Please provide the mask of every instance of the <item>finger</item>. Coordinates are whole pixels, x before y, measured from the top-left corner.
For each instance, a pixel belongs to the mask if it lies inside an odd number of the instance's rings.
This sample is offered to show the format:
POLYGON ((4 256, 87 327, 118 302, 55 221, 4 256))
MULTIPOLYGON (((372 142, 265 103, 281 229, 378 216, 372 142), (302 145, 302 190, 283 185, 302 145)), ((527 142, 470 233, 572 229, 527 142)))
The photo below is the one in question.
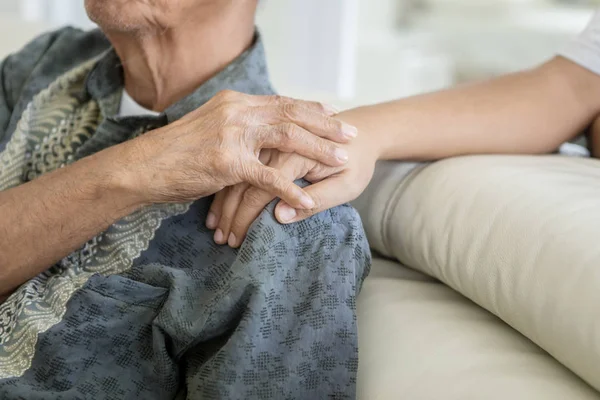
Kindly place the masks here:
POLYGON ((305 191, 299 187, 290 179, 286 177, 284 173, 274 168, 265 166, 256 160, 253 162, 249 162, 246 167, 243 173, 242 179, 246 182, 270 193, 276 197, 279 197, 294 207, 300 209, 313 208, 315 204, 311 197, 307 195, 305 191))
POLYGON ((227 243, 232 247, 239 247, 243 241, 251 225, 258 217, 264 209, 275 197, 269 193, 252 186, 244 194, 241 202, 231 225, 231 233, 234 237, 235 241, 234 243, 227 243))
POLYGON ((279 114, 281 119, 280 122, 285 122, 290 121, 300 126, 314 134, 320 137, 329 139, 339 143, 348 143, 358 135, 357 128, 334 117, 325 115, 307 108, 295 105, 286 105, 280 107, 279 114))
POLYGON ((344 167, 332 167, 319 163, 315 163, 307 172, 303 178, 307 181, 314 184, 332 176, 341 173, 345 170, 344 167))
POLYGON ((330 104, 314 101, 301 100, 279 95, 259 95, 255 96, 251 96, 250 100, 254 105, 261 106, 282 106, 285 104, 295 104, 301 106, 319 113, 331 116, 338 114, 340 112, 337 108, 330 104))
POLYGON ((244 193, 249 186, 247 183, 242 183, 231 187, 224 201, 221 216, 218 227, 221 231, 223 235, 222 244, 228 243, 231 247, 231 243, 237 243, 237 239, 235 236, 231 237, 231 230, 230 232, 231 225, 242 200, 244 193))
POLYGON ((287 123, 276 125, 265 125, 254 127, 251 137, 259 148, 275 148, 283 152, 294 152, 306 157, 330 166, 341 166, 346 164, 348 160, 348 152, 331 141, 321 138, 313 134, 301 127, 292 123, 287 123))
POLYGON ((351 201, 357 196, 353 191, 348 188, 353 186, 341 175, 337 175, 305 188, 306 192, 314 199, 315 207, 308 209, 299 209, 288 203, 282 201, 275 207, 275 216, 280 223, 286 224, 300 221, 305 219, 320 212, 351 201))
POLYGON ((215 233, 213 235, 213 239, 216 243, 220 244, 224 244, 224 236, 222 231, 218 229, 218 225, 222 211, 222 206, 225 199, 229 190, 229 187, 227 187, 216 193, 208 213, 207 217, 206 224, 209 229, 215 229, 215 233))
MULTIPOLYGON (((242 200, 238 207, 232 222, 230 230, 230 241, 227 243, 232 247, 238 247, 243 241, 250 226, 263 210, 276 197, 266 191, 255 187, 250 187, 244 192, 242 200)), ((284 157, 285 158, 277 157, 272 160, 270 166, 278 169, 287 179, 294 180, 302 177, 314 166, 315 162, 299 155, 295 154, 291 154, 284 157)))
POLYGON ((262 122, 274 125, 278 124, 291 123, 302 127, 313 134, 322 138, 328 139, 338 143, 348 143, 358 135, 357 129, 353 126, 336 118, 310 108, 294 103, 272 106, 258 107, 255 111, 254 116, 262 122))
POLYGON ((220 191, 215 194, 213 200, 209 209, 205 223, 208 229, 214 230, 218 227, 218 223, 222 212, 222 206, 229 188, 227 187, 220 191))

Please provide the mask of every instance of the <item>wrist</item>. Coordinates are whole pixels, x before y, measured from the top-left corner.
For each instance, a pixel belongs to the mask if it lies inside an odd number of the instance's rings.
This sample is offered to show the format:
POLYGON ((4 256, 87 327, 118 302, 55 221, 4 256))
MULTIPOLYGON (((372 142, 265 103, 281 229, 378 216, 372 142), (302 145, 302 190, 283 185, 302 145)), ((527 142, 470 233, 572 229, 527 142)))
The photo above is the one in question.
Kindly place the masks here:
POLYGON ((128 214, 151 203, 144 188, 142 173, 136 154, 126 143, 109 148, 89 157, 89 161, 95 165, 87 166, 89 171, 93 171, 95 175, 93 180, 96 185, 96 189, 102 192, 107 201, 111 202, 118 213, 124 213, 128 214))
POLYGON ((374 131, 364 135, 367 136, 365 142, 364 146, 368 151, 370 155, 369 157, 375 162, 381 160, 393 158, 390 154, 392 153, 391 146, 389 142, 390 138, 389 135, 385 135, 380 132, 374 131))
POLYGON ((390 151, 391 143, 389 143, 391 135, 387 135, 377 128, 373 119, 375 114, 369 110, 370 106, 365 106, 345 111, 335 116, 345 122, 358 128, 358 136, 352 141, 360 143, 361 148, 368 151, 375 160, 384 159, 390 151))
POLYGON ((374 141, 376 145, 374 152, 377 161, 384 160, 398 159, 397 153, 397 149, 394 149, 392 140, 397 139, 390 134, 382 134, 380 133, 375 135, 374 141))

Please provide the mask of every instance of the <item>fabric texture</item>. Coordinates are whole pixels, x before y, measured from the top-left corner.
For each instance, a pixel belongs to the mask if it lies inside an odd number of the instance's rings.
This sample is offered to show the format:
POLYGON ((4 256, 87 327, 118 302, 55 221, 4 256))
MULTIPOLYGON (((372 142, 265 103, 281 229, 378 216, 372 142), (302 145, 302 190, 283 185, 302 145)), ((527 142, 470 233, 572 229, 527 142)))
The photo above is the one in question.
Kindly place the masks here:
MULTIPOLYGON (((365 282, 358 300, 358 312, 360 347, 360 360, 357 386, 359 399, 396 400, 400 399, 423 400, 600 400, 600 394, 551 356, 503 321, 438 280, 402 266, 396 261, 375 257, 369 278, 365 282)), ((479 279, 476 284, 483 285, 479 279)))
POLYGON ((593 15, 593 16, 587 27, 584 30, 579 36, 570 42, 571 43, 558 54, 600 75, 600 10, 593 15))
MULTIPOLYGON (((541 348, 596 389, 600 391, 600 345, 596 333, 600 328, 597 305, 600 301, 600 248, 597 243, 600 214, 598 210, 600 162, 595 159, 555 156, 472 156, 450 159, 420 167, 407 175, 403 165, 390 174, 375 176, 365 196, 384 199, 362 214, 366 231, 373 249, 382 254, 439 280, 498 317, 541 348)), ((563 385, 580 386, 574 379, 565 379, 563 385)), ((360 319, 361 324, 369 325, 369 319, 360 319)), ((393 163, 387 163, 386 168, 394 168, 393 163)))
MULTIPOLYGON (((369 267, 370 255, 359 217, 350 206, 338 207, 296 224, 281 226, 272 217, 273 203, 253 225, 240 251, 214 244, 204 222, 211 198, 188 204, 157 205, 145 208, 119 221, 46 272, 24 284, 0 308, 0 399, 65 399, 172 398, 176 395, 193 399, 285 399, 354 398, 358 362, 355 308, 356 296, 369 267)), ((122 66, 103 35, 97 31, 86 33, 69 29, 40 37, 2 64, 3 88, 0 105, 0 138, 0 190, 9 189, 88 155, 174 121, 203 104, 220 90, 231 89, 253 94, 272 94, 259 36, 252 47, 196 91, 157 116, 117 117, 123 85, 122 66)))

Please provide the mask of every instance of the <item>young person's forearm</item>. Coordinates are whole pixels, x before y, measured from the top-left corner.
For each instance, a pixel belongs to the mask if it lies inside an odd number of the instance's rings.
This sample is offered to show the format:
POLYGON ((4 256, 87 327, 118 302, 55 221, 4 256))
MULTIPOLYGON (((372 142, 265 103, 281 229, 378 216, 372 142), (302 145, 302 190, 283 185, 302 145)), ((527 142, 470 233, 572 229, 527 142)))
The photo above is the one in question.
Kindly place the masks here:
POLYGON ((340 118, 356 126, 362 134, 371 136, 382 148, 382 159, 410 159, 423 160, 478 153, 541 153, 553 151, 562 143, 574 137, 586 127, 600 111, 600 77, 589 71, 565 59, 559 57, 533 70, 514 74, 484 82, 382 104, 354 109, 341 113, 340 118))
MULTIPOLYGON (((104 166, 118 164, 109 160, 112 155, 102 152, 15 188, 0 192, 0 300, 22 283, 45 270, 106 228, 116 220, 134 211, 139 205, 133 197, 124 189, 118 176, 104 166)), ((118 150, 109 150, 114 154, 118 150)))

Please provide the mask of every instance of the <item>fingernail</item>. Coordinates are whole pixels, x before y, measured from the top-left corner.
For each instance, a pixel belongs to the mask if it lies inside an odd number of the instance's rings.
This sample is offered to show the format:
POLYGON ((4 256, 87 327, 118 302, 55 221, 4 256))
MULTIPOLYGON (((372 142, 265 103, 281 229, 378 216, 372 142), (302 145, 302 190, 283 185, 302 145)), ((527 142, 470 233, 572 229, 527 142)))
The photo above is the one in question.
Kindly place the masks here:
POLYGON ((346 137, 353 138, 357 137, 358 133, 358 129, 355 127, 346 123, 342 123, 342 134, 346 136, 346 137))
POLYGON ((315 205, 314 200, 310 197, 303 193, 300 199, 300 203, 304 208, 308 208, 309 209, 314 207, 315 205))
POLYGON ((206 226, 210 229, 215 229, 217 225, 217 220, 216 216, 213 212, 209 212, 206 219, 206 226))
POLYGON ((334 153, 337 159, 345 163, 346 162, 348 161, 348 152, 344 149, 340 148, 336 148, 335 152, 334 153))
POLYGON ((297 214, 295 209, 294 209, 288 205, 281 205, 278 210, 278 214, 280 221, 284 222, 288 222, 292 220, 296 217, 297 214))
POLYGON ((222 244, 224 239, 224 237, 223 233, 221 229, 217 229, 214 235, 214 241, 219 244, 222 244))
POLYGON ((327 114, 331 115, 335 115, 339 113, 341 111, 334 106, 330 104, 328 104, 322 103, 323 107, 327 114))
POLYGON ((235 233, 230 233, 228 240, 228 245, 231 247, 235 247, 237 244, 237 240, 235 235, 233 234, 235 233))

